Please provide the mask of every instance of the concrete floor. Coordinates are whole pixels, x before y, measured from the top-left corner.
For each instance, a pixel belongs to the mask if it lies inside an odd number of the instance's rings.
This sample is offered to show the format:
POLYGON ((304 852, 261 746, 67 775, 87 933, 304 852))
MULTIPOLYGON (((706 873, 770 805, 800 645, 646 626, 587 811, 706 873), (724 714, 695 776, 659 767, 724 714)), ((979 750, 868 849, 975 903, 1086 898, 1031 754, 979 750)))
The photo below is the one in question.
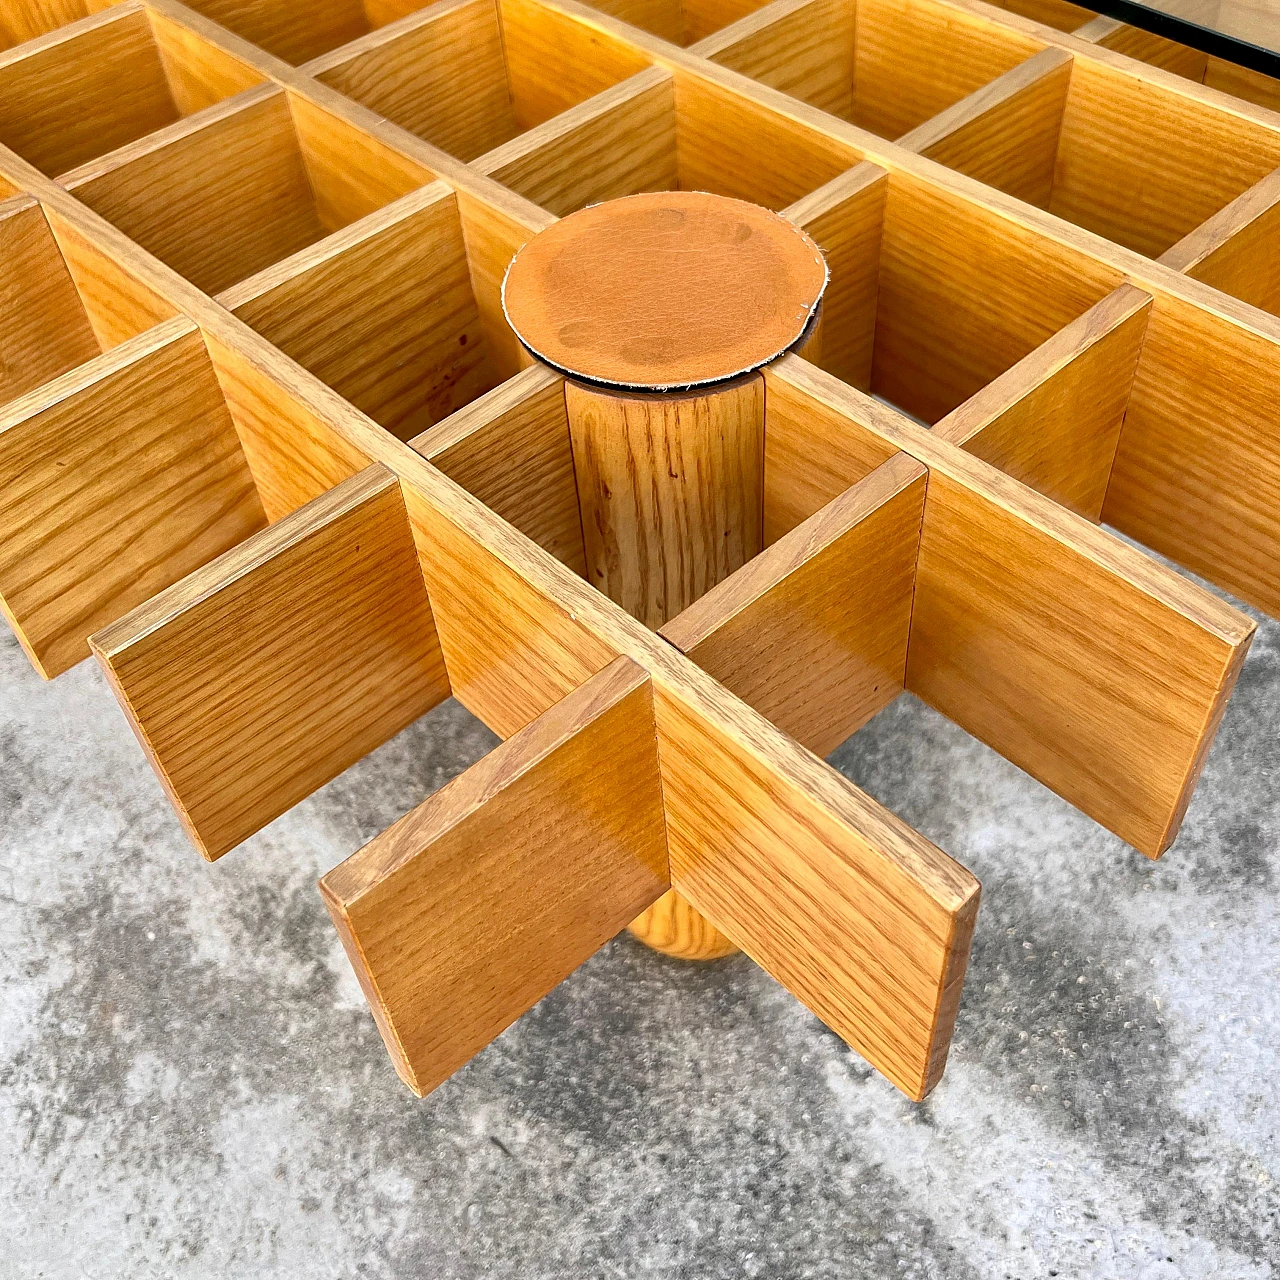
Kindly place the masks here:
POLYGON ((0 1168, 0 1275, 17 1278, 438 1277, 978 1277, 1257 1278, 1280 1275, 1280 625, 1261 628, 1179 841, 1160 864, 1151 864, 933 712, 905 696, 832 757, 844 772, 973 869, 985 885, 975 944, 947 1078, 923 1107, 909 1104, 745 957, 692 967, 615 940, 427 1101, 400 1086, 323 909, 314 879, 493 745, 488 732, 450 701, 212 868, 191 851, 95 665, 86 662, 51 686, 40 683, 7 633, 0 640, 0 1168))

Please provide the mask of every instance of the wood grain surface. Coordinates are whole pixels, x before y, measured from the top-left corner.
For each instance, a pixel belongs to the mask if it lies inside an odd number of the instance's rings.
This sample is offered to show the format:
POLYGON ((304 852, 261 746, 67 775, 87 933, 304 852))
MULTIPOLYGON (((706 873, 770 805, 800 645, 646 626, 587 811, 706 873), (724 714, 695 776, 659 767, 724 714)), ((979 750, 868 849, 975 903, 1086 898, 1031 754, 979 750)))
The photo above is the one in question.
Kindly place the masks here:
POLYGON ((432 1090, 548 992, 666 888, 669 878, 652 693, 647 673, 630 659, 620 657, 326 875, 319 883, 401 1077, 419 1096, 432 1090))

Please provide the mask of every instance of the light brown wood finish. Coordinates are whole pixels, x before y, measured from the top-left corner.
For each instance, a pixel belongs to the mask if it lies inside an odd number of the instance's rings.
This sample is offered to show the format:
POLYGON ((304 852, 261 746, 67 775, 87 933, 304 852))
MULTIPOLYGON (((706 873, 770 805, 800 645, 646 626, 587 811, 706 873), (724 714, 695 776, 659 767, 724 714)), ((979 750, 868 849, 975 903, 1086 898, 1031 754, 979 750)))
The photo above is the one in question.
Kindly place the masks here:
POLYGON ((676 189, 678 183, 674 97, 671 73, 655 66, 528 131, 476 160, 473 166, 560 217, 590 204, 640 192, 676 189))
POLYGON ((320 220, 284 93, 264 85, 187 119, 67 176, 64 184, 90 206, 207 293, 218 292, 324 236, 326 229, 320 220))
POLYGON ((19 195, 0 202, 0 405, 97 355, 101 350, 80 298, 39 203, 30 196, 19 195))
POLYGON ((401 1078, 420 1096, 432 1090, 547 993, 666 888, 669 877, 651 683, 645 670, 621 656, 325 876, 320 886, 401 1078))
POLYGON ((162 12, 148 8, 147 13, 171 95, 180 116, 192 114, 263 82, 264 77, 259 72, 162 12))
POLYGON ((830 273, 817 332, 806 346, 804 356, 852 385, 865 389, 870 386, 879 288, 880 250, 888 183, 886 171, 865 161, 783 210, 783 215, 807 232, 824 252, 830 273))
POLYGON ((1040 52, 1046 42, 1012 30, 1000 29, 958 9, 948 13, 945 25, 938 24, 933 6, 923 0, 858 0, 853 122, 885 138, 898 138, 1040 52))
POLYGON ((1033 204, 1046 205, 1051 197, 1060 128, 1071 77, 1072 56, 1061 49, 1047 48, 897 140, 900 145, 1033 204))
POLYGON ((0 57, 0 141, 53 177, 176 120, 179 116, 145 10, 137 3, 113 7, 0 57))
POLYGON ((207 858, 215 860, 443 699, 450 692, 397 481, 385 467, 370 468, 207 565, 91 638, 92 646, 195 844, 207 858))
POLYGON ((819 756, 827 755, 900 693, 904 687, 916 563, 925 495, 925 467, 898 453, 664 625, 659 633, 773 723, 819 756))
POLYGON ((586 562, 562 377, 536 364, 410 442, 416 450, 492 510, 577 573, 586 575, 586 562))
POLYGON ((223 293, 218 301, 402 440, 423 431, 496 383, 470 282, 456 198, 444 184, 435 183, 392 204, 223 293))
POLYGON ((1280 164, 1280 134, 1239 114, 1214 110, 1145 78, 1139 79, 1117 68, 1076 57, 1059 141, 1050 211, 1150 257, 1158 255, 1280 164), (1177 137, 1177 147, 1163 146, 1161 139, 1177 137))
POLYGON ((304 72, 463 160, 471 160, 514 136, 518 131, 512 109, 495 0, 442 0, 306 64, 304 72))
POLYGON ((1272 172, 1162 254, 1161 263, 1273 313, 1280 312, 1280 230, 1280 169, 1272 172))
POLYGON ((89 0, 4 0, 0 7, 0 48, 8 48, 33 39, 87 16, 102 6, 89 0))
POLYGON ((0 486, 5 496, 0 537, 0 602, 37 669, 49 679, 89 655, 88 636, 265 525, 264 514, 201 338, 190 321, 176 318, 17 400, 0 412, 0 486))
POLYGON ((402 459, 401 475, 455 696, 499 733, 512 733, 623 651, 653 675, 673 887, 914 1098, 927 1094, 943 1070, 977 906, 978 886, 973 877, 659 639, 532 544, 509 530, 422 460, 402 459))
POLYGON ((696 396, 632 398, 566 383, 565 392, 587 560, 587 580, 637 618, 655 630, 761 550, 764 429, 764 383, 758 374, 730 388, 696 396))
POLYGON ((1070 247, 1047 244, 1027 231, 917 181, 890 178, 882 240, 871 391, 926 422, 937 421, 1121 284, 1121 275, 1070 247))
POLYGON ((1105 16, 1100 16, 1073 31, 1074 36, 1097 44, 1195 81, 1204 81, 1207 69, 1208 56, 1200 51, 1105 16))
POLYGON ((836 115, 851 119, 853 108, 855 29, 856 4, 851 0, 775 0, 693 45, 691 51, 836 115))
POLYGON ((301 63, 358 38, 370 29, 369 15, 360 0, 313 0, 303 7, 290 0, 195 0, 192 8, 288 62, 301 63))
POLYGON ((766 373, 770 405, 788 397, 835 430, 845 414, 873 427, 930 469, 913 613, 906 687, 1152 858, 1162 854, 1174 837, 1254 630, 1251 620, 1131 547, 792 356, 766 373))
POLYGON ((935 425, 934 435, 961 447, 1086 518, 1099 520, 1145 332, 1151 297, 1127 284, 1122 286, 935 425))

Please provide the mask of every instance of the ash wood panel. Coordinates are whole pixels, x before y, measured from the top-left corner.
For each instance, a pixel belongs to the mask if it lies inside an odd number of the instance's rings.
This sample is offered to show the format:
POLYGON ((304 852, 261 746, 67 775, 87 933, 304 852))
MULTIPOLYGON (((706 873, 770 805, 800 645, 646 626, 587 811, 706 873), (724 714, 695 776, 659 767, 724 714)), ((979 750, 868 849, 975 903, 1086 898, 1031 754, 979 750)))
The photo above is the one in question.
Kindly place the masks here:
POLYGON ((1067 0, 999 0, 998 7, 1066 33, 1075 31, 1095 17, 1094 11, 1071 3, 1067 0))
POLYGON ((343 116, 291 92, 288 99, 297 140, 320 223, 326 231, 333 232, 434 180, 435 172, 346 120, 343 116))
POLYGON ((938 1080, 945 1061, 977 906, 978 884, 966 871, 554 560, 497 520, 427 463, 404 458, 401 474, 456 696, 499 732, 512 732, 623 651, 653 676, 673 886, 900 1087, 919 1098, 938 1080))
POLYGON ((499 11, 515 122, 520 131, 531 128, 645 69, 652 61, 623 40, 605 31, 587 29, 571 17, 541 6, 536 0, 499 0, 499 11))
POLYGON ((184 116, 206 108, 263 82, 264 77, 256 70, 159 10, 148 8, 147 14, 170 92, 179 115, 184 116))
POLYGON ((1280 354, 1275 343, 1242 327, 1216 325, 1211 312, 1165 297, 1153 305, 1103 513, 1103 520, 1271 615, 1280 614, 1280 452, 1274 392, 1280 372, 1280 354))
POLYGON ((654 66, 525 133, 477 160, 474 167, 560 217, 588 205, 639 192, 676 189, 678 183, 674 95, 671 73, 654 66))
POLYGON ((1066 245, 1052 245, 1027 230, 913 180, 890 180, 883 233, 872 391, 927 422, 935 422, 1065 326, 1121 283, 1120 274, 1066 245))
POLYGON ((30 196, 14 196, 0 204, 0 405, 98 355, 101 350, 75 286, 40 205, 30 196))
POLYGON ((410 442, 417 451, 496 513, 577 573, 586 575, 586 563, 563 379, 541 366, 532 366, 410 442))
POLYGON ((46 207, 45 214, 101 349, 107 350, 177 315, 176 307, 138 277, 127 260, 121 261, 54 208, 46 207))
POLYGON ((864 159, 860 151, 835 139, 817 137, 786 115, 735 94, 708 80, 678 76, 675 81, 680 189, 706 190, 781 210, 864 159))
POLYGON ((220 295, 222 304, 402 440, 421 431, 489 389, 495 383, 470 282, 456 200, 445 185, 433 183, 220 295))
POLYGON ((1280 80, 1210 55, 1208 60, 1203 83, 1229 94, 1272 110, 1280 110, 1280 80))
POLYGON ((686 44, 685 5, 679 0, 600 0, 596 7, 602 11, 678 45, 686 44))
POLYGON ((672 692, 657 695, 659 737, 673 886, 694 906, 908 1096, 925 1097, 943 1071, 978 904, 978 882, 955 863, 943 864, 936 849, 811 755, 780 761, 782 735, 763 722, 736 715, 731 729, 672 692))
POLYGON ((70 174, 64 182, 75 195, 205 292, 216 293, 324 236, 326 229, 320 221, 284 93, 264 85, 149 137, 135 152, 116 152, 112 163, 93 165, 70 174))
POLYGON ((1140 552, 792 356, 766 374, 771 404, 790 396, 815 417, 838 416, 846 406, 930 468, 908 660, 906 687, 1147 855, 1157 858, 1173 840, 1254 630, 1251 620, 1140 552))
POLYGON ((5 0, 0 6, 0 49, 15 46, 88 16, 101 5, 88 3, 84 0, 5 0))
POLYGON ((48 679, 89 655, 88 636, 264 526, 265 517, 201 338, 189 320, 173 320, 14 402, 0 414, 0 489, 4 494, 0 555, 0 601, 34 665, 48 679))
POLYGON ((856 5, 849 0, 775 0, 698 42, 690 51, 836 115, 850 119, 853 109, 854 62, 856 5))
POLYGON ((1062 125, 1050 212, 1154 258, 1280 164, 1280 133, 1237 113, 1223 112, 1117 68, 1077 57, 1062 125), (1178 146, 1163 145, 1166 138, 1177 138, 1178 146))
POLYGON ((464 160, 472 160, 518 133, 512 109, 495 0, 443 0, 307 64, 302 70, 404 128, 464 160))
POLYGON ((806 358, 856 386, 865 388, 870 385, 879 281, 880 245, 888 187, 887 172, 865 161, 782 211, 784 216, 806 231, 824 252, 830 275, 821 310, 818 331, 805 347, 806 358))
POLYGON ((741 19, 760 7, 761 0, 683 0, 684 28, 683 40, 677 43, 691 44, 741 19))
POLYGON ((811 412, 805 398, 783 394, 777 397, 766 394, 764 473, 764 544, 767 548, 892 458, 898 450, 878 432, 861 424, 851 415, 818 415, 811 412))
POLYGON ((1084 39, 1197 82, 1204 81, 1207 69, 1208 57, 1202 52, 1108 17, 1100 16, 1072 32, 1077 38, 1084 39))
POLYGON ((193 0, 191 8, 289 63, 300 64, 364 35, 369 30, 369 21, 359 0, 315 0, 303 6, 287 0, 193 0))
POLYGON ((376 466, 259 533, 91 638, 92 645, 197 848, 213 861, 449 695, 449 690, 398 483, 390 471, 376 466))
POLYGON ((1160 263, 1273 313, 1280 311, 1280 253, 1275 252, 1280 239, 1280 170, 1275 170, 1161 255, 1160 263))
POLYGON ((652 695, 648 674, 628 658, 620 657, 322 878, 321 889, 401 1078, 419 1096, 431 1091, 574 970, 665 888, 669 878, 652 695))
POLYGON ((1127 284, 1125 284, 934 426, 936 436, 959 446, 1095 523, 1101 513, 1145 331, 1151 296, 1127 284))
POLYGON ((371 460, 290 388, 268 375, 271 348, 262 339, 233 346, 207 333, 206 338, 220 384, 268 518, 275 521, 364 469, 371 460))
POLYGON ((762 484, 765 412, 763 379, 758 375, 728 389, 700 396, 625 398, 569 383, 564 384, 586 555, 588 581, 642 622, 655 629, 759 552, 762 545, 762 484))
POLYGON ((1042 206, 1051 198, 1060 127, 1071 78, 1072 56, 1061 49, 1048 48, 899 139, 897 144, 1017 197, 1042 206))
POLYGON ((896 455, 668 622, 659 633, 720 682, 817 755, 827 755, 900 693, 904 686, 916 562, 925 497, 925 467, 903 454, 896 455))
POLYGON ((53 177, 175 121, 179 117, 146 14, 140 7, 115 7, 42 39, 38 44, 0 56, 0 141, 53 177))
POLYGON ((945 25, 938 24, 936 6, 916 0, 858 0, 853 122, 885 138, 898 138, 1046 48, 1044 42, 1010 29, 998 27, 960 9, 947 9, 945 25))
POLYGON ((617 657, 620 650, 587 630, 570 608, 529 581, 523 572, 474 538, 415 485, 408 484, 404 495, 454 697, 499 736, 507 739, 617 657))

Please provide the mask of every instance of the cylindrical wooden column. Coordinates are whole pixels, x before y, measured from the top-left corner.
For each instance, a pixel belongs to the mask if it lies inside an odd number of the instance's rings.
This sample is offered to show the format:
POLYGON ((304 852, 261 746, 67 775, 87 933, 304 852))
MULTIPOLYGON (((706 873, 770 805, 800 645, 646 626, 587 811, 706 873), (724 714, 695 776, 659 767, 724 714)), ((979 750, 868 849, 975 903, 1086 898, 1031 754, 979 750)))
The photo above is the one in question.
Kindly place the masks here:
MULTIPOLYGON (((516 334, 535 357, 566 375, 566 399, 589 582, 655 630, 761 551, 763 513, 764 383, 759 369, 802 340, 815 315, 826 281, 826 265, 814 243, 793 225, 762 208, 708 194, 666 192, 620 199, 573 214, 532 239, 511 263, 503 290, 504 308, 516 334)), ((687 958, 711 958, 731 953, 736 947, 673 890, 631 924, 631 932, 657 950, 687 958)))

